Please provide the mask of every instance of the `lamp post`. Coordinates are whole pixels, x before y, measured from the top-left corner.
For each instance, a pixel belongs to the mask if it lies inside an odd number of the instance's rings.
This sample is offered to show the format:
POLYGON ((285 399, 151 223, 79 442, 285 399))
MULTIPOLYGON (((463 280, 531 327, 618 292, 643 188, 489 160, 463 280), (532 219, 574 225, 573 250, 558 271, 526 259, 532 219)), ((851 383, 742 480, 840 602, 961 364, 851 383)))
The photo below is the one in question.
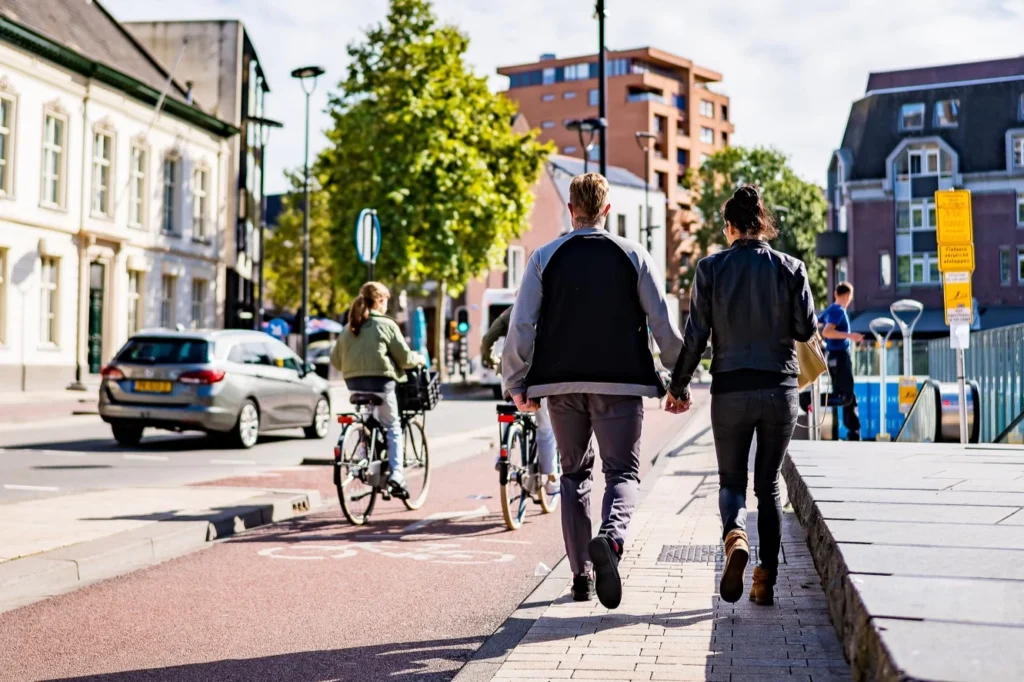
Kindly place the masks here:
POLYGON ((643 151, 644 157, 644 195, 645 203, 644 224, 641 228, 645 235, 645 245, 648 252, 652 251, 652 228, 650 222, 649 187, 650 183, 649 170, 650 146, 651 141, 657 139, 657 135, 653 133, 645 131, 639 131, 635 133, 635 137, 638 147, 643 151))
POLYGON ((260 168, 260 213, 259 236, 259 274, 256 329, 261 331, 265 313, 265 289, 264 285, 265 269, 264 265, 265 257, 266 207, 265 184, 266 169, 265 160, 265 148, 272 129, 284 127, 282 123, 274 120, 250 115, 247 120, 257 126, 257 134, 260 144, 259 154, 260 168))
MULTIPOLYGON (((589 163, 589 152, 593 148, 595 136, 607 127, 607 121, 602 117, 581 119, 571 119, 565 123, 566 129, 575 131, 578 133, 580 144, 583 150, 584 169, 584 173, 588 173, 589 163), (588 136, 586 142, 584 138, 586 134, 588 136)), ((605 174, 606 168, 602 168, 602 174, 605 174)))
POLYGON ((310 98, 316 86, 316 81, 319 76, 325 73, 324 68, 317 66, 307 66, 295 69, 291 72, 291 76, 299 80, 306 97, 305 114, 304 173, 304 216, 303 220, 302 319, 295 321, 301 325, 301 354, 302 362, 306 362, 308 344, 309 292, 310 193, 309 142, 310 112, 310 98))
POLYGON ((598 59, 599 105, 598 117, 604 122, 600 134, 599 162, 600 173, 607 178, 607 136, 606 132, 607 124, 607 71, 605 41, 605 0, 596 0, 595 12, 598 23, 598 38, 599 46, 598 59))

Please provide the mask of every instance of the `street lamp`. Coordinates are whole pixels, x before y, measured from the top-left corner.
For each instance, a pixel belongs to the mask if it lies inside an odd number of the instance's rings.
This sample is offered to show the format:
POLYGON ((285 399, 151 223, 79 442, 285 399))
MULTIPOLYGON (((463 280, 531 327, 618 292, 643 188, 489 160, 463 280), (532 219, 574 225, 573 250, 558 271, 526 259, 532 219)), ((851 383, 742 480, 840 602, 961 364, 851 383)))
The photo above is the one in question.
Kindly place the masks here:
POLYGON ((568 120, 565 124, 566 129, 575 131, 578 133, 580 144, 583 149, 584 173, 588 172, 589 153, 594 145, 594 139, 598 132, 604 130, 607 126, 607 122, 605 118, 601 117, 592 117, 583 119, 574 119, 568 120), (584 140, 585 135, 588 137, 584 140))
POLYGON ((257 311, 256 330, 262 329, 265 313, 265 289, 264 284, 265 270, 264 266, 265 256, 266 209, 265 182, 266 171, 265 158, 265 148, 273 128, 282 128, 283 124, 275 120, 254 116, 247 117, 248 122, 257 125, 257 134, 260 144, 259 152, 260 170, 260 203, 259 246, 259 277, 257 311))
POLYGON ((598 116, 604 123, 600 131, 599 165, 601 174, 607 178, 607 166, 608 150, 606 129, 607 125, 607 58, 605 44, 605 0, 596 0, 595 9, 595 14, 598 21, 598 41, 599 45, 598 60, 599 100, 599 109, 598 116))
POLYGON ((309 154, 310 100, 311 95, 315 89, 317 78, 325 73, 324 68, 317 66, 304 66, 291 71, 291 76, 299 80, 306 97, 305 114, 304 175, 303 262, 302 279, 302 321, 296 320, 301 323, 301 351, 302 363, 306 362, 308 343, 309 295, 309 258, 310 226, 310 196, 309 187, 310 183, 309 154))
POLYGON ((644 152, 644 170, 645 226, 640 226, 645 235, 645 244, 648 252, 652 251, 652 246, 650 217, 649 194, 650 177, 649 169, 650 147, 649 145, 652 141, 657 139, 657 135, 653 133, 645 131, 639 131, 635 133, 635 137, 638 147, 644 152))

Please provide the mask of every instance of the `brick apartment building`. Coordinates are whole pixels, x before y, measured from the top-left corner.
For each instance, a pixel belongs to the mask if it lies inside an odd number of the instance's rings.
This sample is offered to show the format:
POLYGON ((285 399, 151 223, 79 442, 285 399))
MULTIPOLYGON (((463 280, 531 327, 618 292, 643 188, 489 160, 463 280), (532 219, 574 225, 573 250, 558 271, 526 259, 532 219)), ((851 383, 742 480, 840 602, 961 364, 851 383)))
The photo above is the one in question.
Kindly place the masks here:
POLYGON ((819 236, 817 254, 830 260, 829 284, 848 278, 856 287, 852 328, 863 333, 872 317, 887 313, 891 301, 908 297, 921 301, 926 309, 917 328, 923 336, 947 333, 942 310, 942 293, 937 258, 934 193, 937 189, 962 188, 971 190, 976 258, 973 288, 982 329, 1024 321, 1024 58, 1010 59, 870 74, 865 97, 853 103, 842 144, 832 155, 827 178, 829 232, 819 236))
MULTIPOLYGON (((692 248, 684 234, 692 218, 690 193, 680 186, 688 168, 698 168, 707 156, 729 143, 734 130, 729 111, 730 98, 709 88, 723 79, 721 74, 665 51, 649 47, 607 53, 608 163, 644 177, 644 156, 635 139, 635 132, 648 131, 659 135, 651 149, 649 182, 665 194, 667 213, 668 270, 667 285, 670 293, 678 293, 678 272, 692 248)), ((598 116, 597 54, 560 59, 544 54, 538 62, 498 68, 498 73, 509 77, 507 96, 519 103, 521 113, 541 131, 541 140, 555 142, 561 155, 583 157, 578 134, 564 127, 568 119, 598 116)), ((596 144, 589 157, 596 164, 600 152, 596 144)))

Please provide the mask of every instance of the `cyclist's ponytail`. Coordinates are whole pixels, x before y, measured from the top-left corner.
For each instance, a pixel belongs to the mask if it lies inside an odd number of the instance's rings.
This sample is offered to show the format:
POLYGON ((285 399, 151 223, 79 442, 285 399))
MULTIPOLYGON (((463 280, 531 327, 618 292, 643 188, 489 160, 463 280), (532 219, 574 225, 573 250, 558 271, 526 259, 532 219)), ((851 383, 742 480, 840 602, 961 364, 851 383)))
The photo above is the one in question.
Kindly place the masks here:
POLYGON ((370 317, 370 312, 383 300, 387 300, 390 296, 388 289, 382 284, 375 282, 367 282, 361 287, 360 295, 355 298, 351 306, 348 321, 349 327, 353 334, 358 336, 360 329, 370 317))

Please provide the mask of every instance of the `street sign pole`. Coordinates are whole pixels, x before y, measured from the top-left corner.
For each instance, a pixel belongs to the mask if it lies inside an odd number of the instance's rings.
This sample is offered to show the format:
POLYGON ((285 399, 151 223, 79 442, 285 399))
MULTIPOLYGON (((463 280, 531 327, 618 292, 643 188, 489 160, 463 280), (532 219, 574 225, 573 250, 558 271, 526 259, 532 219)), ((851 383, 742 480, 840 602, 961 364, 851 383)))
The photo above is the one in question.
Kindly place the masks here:
POLYGON ((965 373, 965 357, 963 348, 958 348, 956 352, 957 354, 957 377, 958 383, 959 407, 960 444, 966 445, 968 441, 967 424, 966 390, 965 373))

